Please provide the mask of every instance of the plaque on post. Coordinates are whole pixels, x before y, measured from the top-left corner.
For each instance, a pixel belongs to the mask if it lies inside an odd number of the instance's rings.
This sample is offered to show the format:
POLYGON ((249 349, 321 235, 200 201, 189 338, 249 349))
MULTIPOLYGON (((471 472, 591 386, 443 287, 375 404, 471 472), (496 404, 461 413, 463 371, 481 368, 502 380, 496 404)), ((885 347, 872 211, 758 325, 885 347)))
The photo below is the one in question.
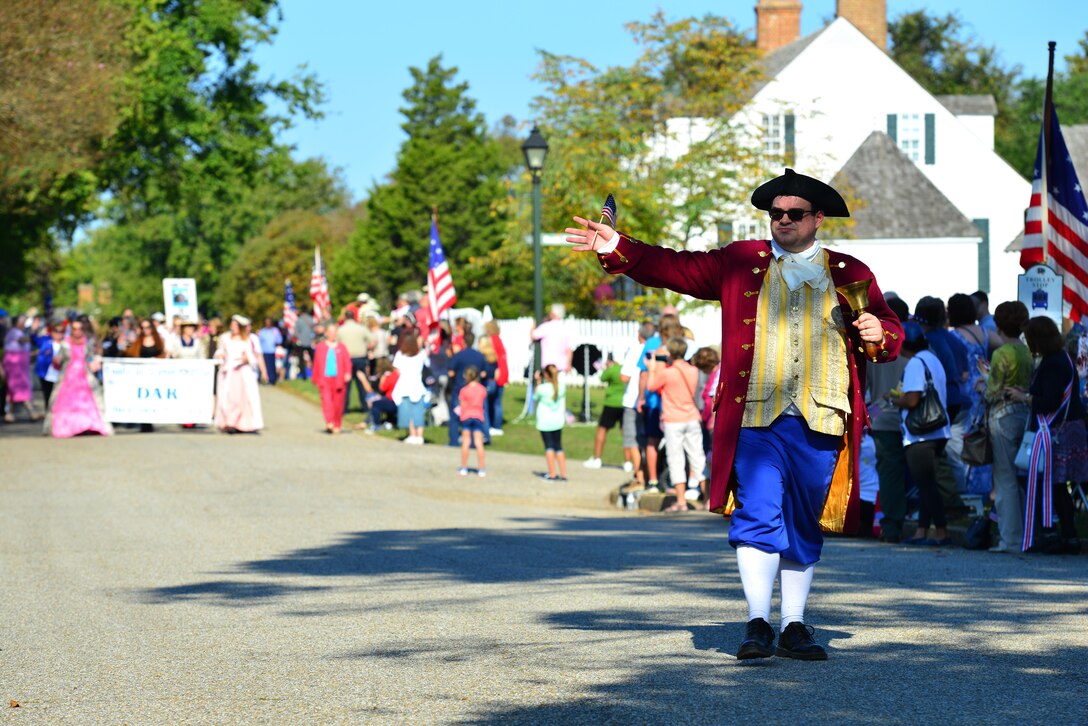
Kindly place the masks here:
POLYGON ((1026 306, 1031 317, 1045 315, 1054 320, 1060 331, 1062 327, 1063 311, 1063 277, 1046 264, 1034 264, 1018 277, 1018 300, 1026 306))

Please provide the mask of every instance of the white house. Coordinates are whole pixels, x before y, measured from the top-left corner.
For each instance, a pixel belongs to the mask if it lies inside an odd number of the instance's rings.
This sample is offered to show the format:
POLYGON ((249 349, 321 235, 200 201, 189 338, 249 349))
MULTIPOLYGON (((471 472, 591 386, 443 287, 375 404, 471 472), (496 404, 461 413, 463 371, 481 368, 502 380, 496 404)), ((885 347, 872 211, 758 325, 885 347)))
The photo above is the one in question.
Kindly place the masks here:
MULTIPOLYGON (((838 18, 816 33, 799 38, 801 4, 795 0, 759 0, 756 8, 758 45, 765 50, 766 81, 731 123, 759 135, 768 154, 781 156, 782 165, 844 187, 856 221, 848 233, 821 241, 860 258, 872 267, 883 289, 896 291, 911 305, 924 294, 947 298, 955 292, 989 291, 992 304, 1017 297, 1018 254, 1006 249, 1021 231, 1031 185, 993 151, 995 104, 990 96, 935 97, 915 81, 884 50, 887 33, 884 0, 838 0, 838 18)), ((734 239, 769 236, 767 221, 752 210, 734 219, 726 234, 734 239)), ((721 244, 720 232, 707 230, 695 248, 721 244)), ((669 130, 691 132, 679 119, 669 130)))

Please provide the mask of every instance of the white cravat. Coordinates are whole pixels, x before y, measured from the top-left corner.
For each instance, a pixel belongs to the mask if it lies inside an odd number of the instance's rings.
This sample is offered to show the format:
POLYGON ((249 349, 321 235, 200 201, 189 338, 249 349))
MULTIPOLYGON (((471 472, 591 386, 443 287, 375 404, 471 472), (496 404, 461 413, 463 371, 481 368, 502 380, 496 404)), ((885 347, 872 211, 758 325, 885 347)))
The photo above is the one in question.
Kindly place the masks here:
POLYGON ((772 239, 771 244, 774 257, 781 261, 781 272, 784 280, 791 291, 795 291, 806 284, 817 290, 826 291, 830 285, 830 281, 822 256, 822 247, 818 241, 814 242, 813 246, 799 253, 788 253, 772 239))

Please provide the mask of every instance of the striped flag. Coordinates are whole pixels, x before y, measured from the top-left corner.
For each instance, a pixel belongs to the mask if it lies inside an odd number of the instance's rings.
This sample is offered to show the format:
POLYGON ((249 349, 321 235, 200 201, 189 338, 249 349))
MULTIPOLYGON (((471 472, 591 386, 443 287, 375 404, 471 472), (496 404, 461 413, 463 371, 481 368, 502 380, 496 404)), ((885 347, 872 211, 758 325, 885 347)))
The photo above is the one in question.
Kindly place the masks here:
POLYGON ((428 284, 428 301, 433 321, 439 321, 445 311, 452 308, 457 300, 456 294, 445 255, 439 237, 436 213, 432 213, 432 222, 430 234, 428 284))
POLYGON ((1057 114, 1053 107, 1051 78, 1048 79, 1042 126, 1033 177, 1031 197, 1025 220, 1025 227, 1020 263, 1025 270, 1034 264, 1047 263, 1064 277, 1064 301, 1072 306, 1074 318, 1088 316, 1088 206, 1062 134, 1057 114))
POLYGON ((293 334, 298 317, 295 302, 295 297, 291 281, 286 279, 285 286, 283 313, 282 317, 285 326, 289 333, 293 334))
POLYGON ((607 221, 609 225, 614 229, 616 228, 616 213, 617 215, 616 204, 613 194, 609 193, 602 208, 601 215, 601 222, 607 221))
POLYGON ((313 316, 316 322, 331 319, 331 304, 325 270, 321 260, 319 246, 315 246, 315 254, 310 286, 310 296, 313 302, 313 316))

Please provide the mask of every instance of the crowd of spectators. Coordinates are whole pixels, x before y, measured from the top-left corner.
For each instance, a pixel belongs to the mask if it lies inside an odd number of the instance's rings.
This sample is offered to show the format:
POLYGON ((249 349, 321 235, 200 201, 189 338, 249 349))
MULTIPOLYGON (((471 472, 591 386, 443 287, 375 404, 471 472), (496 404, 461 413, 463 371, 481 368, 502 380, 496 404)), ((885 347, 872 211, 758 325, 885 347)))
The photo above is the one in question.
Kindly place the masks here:
MULTIPOLYGON (((1088 333, 1077 323, 1064 334, 1046 317, 1031 317, 1021 302, 1004 302, 991 314, 985 292, 919 299, 913 311, 892 292, 887 302, 904 323, 903 354, 893 362, 869 365, 866 377, 871 427, 861 451, 861 533, 892 543, 926 546, 950 545, 949 524, 982 504, 996 525, 991 552, 1015 552, 1025 547, 1070 553, 1081 549, 1074 522, 1075 497, 1088 479, 1088 447, 1085 443, 1085 382, 1088 365, 1088 333), (1022 439, 1046 420, 1050 431, 1052 489, 1032 485, 1014 462, 1022 439), (903 423, 932 385, 948 418, 943 425, 919 434, 903 423), (993 455, 987 463, 963 461, 964 434, 987 429, 993 455), (1042 496, 1050 496, 1056 521, 1042 521, 1042 496)), ((448 446, 462 449, 460 472, 467 475, 470 451, 477 450, 477 474, 484 476, 484 447, 503 432, 503 391, 510 378, 505 347, 497 321, 484 322, 480 339, 463 318, 432 322, 418 294, 402 296, 387 315, 364 293, 331 320, 317 320, 304 309, 291 329, 268 317, 256 332, 248 318, 167 321, 158 311, 140 319, 129 309, 99 329, 88 316, 72 313, 51 321, 33 309, 15 316, 0 315, 4 354, 0 387, 4 420, 44 420, 44 432, 61 438, 90 432, 109 436, 114 427, 102 418, 101 361, 119 357, 217 360, 215 426, 224 432, 258 432, 263 426, 258 383, 273 385, 284 378, 312 379, 320 392, 326 432, 340 433, 344 414, 355 407, 366 415, 356 427, 368 433, 393 426, 406 431, 405 444, 422 445, 426 425, 445 426, 448 446)), ((608 432, 620 428, 627 483, 621 489, 628 503, 649 490, 673 495, 669 512, 705 506, 720 358, 717 345, 698 345, 673 308, 666 308, 656 321, 643 321, 625 353, 610 353, 598 370, 606 392, 587 468, 600 468, 608 432)), ((571 371, 572 349, 562 306, 556 304, 530 337, 540 343, 542 366, 536 373, 532 400, 546 458, 548 481, 568 481, 561 431, 569 419, 563 375, 571 371)))

